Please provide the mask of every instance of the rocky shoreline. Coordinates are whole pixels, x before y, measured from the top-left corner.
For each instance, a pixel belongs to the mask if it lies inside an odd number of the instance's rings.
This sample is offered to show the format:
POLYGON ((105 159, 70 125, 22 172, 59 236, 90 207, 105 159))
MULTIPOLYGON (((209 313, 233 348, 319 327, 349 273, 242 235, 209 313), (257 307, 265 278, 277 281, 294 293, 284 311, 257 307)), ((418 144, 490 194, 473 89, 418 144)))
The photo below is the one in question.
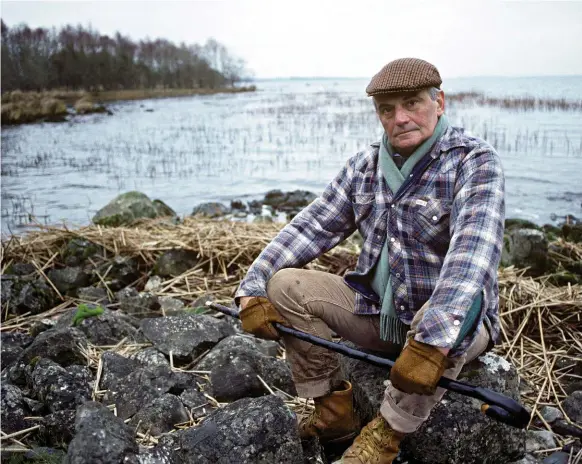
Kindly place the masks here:
MULTIPOLYGON (((309 192, 272 192, 262 202, 200 205, 192 218, 178 218, 167 205, 137 192, 123 194, 97 213, 93 226, 77 230, 46 228, 2 243, 2 351, 1 362, 2 458, 4 462, 131 463, 330 463, 342 450, 323 448, 315 441, 301 443, 295 428, 295 417, 313 406, 297 398, 282 344, 259 340, 242 333, 238 321, 209 310, 204 303, 209 300, 229 304, 239 280, 264 245, 283 225, 273 221, 273 213, 292 216, 315 197, 309 192)), ((528 364, 508 350, 491 352, 463 369, 461 380, 493 389, 525 402, 536 411, 529 431, 521 431, 495 422, 479 413, 479 403, 456 394, 447 394, 420 431, 406 439, 400 462, 417 463, 519 463, 564 462, 581 455, 582 395, 582 349, 569 339, 566 347, 553 345, 552 324, 576 340, 582 314, 582 249, 579 224, 570 218, 558 228, 542 227, 520 221, 507 221, 503 276, 502 310, 508 312, 506 327, 518 329, 510 337, 531 336, 527 318, 513 320, 526 306, 548 310, 548 294, 558 302, 547 323, 545 356, 553 355, 551 368, 561 380, 558 403, 540 389, 524 376, 528 364)), ((365 422, 374 414, 384 388, 385 371, 345 358, 341 367, 354 384, 358 412, 365 422)), ((355 263, 360 243, 356 235, 309 267, 341 274, 355 263)))

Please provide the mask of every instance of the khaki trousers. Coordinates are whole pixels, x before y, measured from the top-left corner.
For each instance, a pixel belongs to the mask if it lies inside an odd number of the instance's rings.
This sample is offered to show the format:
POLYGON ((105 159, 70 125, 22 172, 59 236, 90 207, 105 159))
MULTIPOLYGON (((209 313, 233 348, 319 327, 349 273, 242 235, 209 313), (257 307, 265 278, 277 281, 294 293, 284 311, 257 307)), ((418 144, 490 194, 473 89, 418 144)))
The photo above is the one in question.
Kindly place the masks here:
MULTIPOLYGON (((283 269, 275 274, 268 283, 267 292, 269 299, 294 328, 330 340, 332 331, 366 349, 391 353, 399 353, 402 347, 380 339, 380 319, 378 315, 354 315, 355 292, 345 284, 340 276, 318 271, 295 269, 283 269)), ((331 381, 342 379, 339 364, 339 355, 324 348, 319 347, 291 336, 283 335, 287 358, 290 364, 296 388, 300 397, 311 398, 323 396, 329 393, 331 381)), ((388 380, 380 412, 393 429, 402 433, 413 433, 429 416, 431 410, 441 399, 446 391, 439 387, 433 396, 407 394, 395 389, 388 380)), ((466 353, 453 359, 454 365, 443 373, 445 377, 456 379, 462 367, 485 351, 489 340, 488 333, 482 323, 480 332, 466 353)), ((424 311, 424 306, 414 317, 408 337, 413 336, 424 311)))

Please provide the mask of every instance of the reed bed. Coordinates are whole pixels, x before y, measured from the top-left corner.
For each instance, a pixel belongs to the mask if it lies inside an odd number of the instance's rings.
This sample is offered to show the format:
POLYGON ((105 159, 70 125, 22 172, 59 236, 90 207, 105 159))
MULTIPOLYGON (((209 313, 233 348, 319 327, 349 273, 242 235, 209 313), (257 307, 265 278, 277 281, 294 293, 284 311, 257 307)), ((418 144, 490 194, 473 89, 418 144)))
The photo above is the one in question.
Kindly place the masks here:
MULTIPOLYGON (((143 267, 145 276, 135 284, 138 289, 142 288, 158 256, 165 251, 177 248, 196 251, 200 260, 193 268, 182 274, 164 281, 162 287, 154 292, 159 296, 173 296, 191 305, 203 296, 229 305, 239 282, 252 262, 284 224, 273 223, 255 224, 229 221, 186 218, 182 223, 175 225, 163 220, 150 220, 138 222, 129 227, 107 228, 94 225, 73 230, 65 227, 40 226, 24 236, 14 236, 1 244, 2 272, 13 262, 32 262, 40 276, 45 276, 48 268, 60 263, 61 254, 71 238, 85 240, 101 246, 103 261, 118 255, 137 258, 143 267)), ((582 285, 554 286, 547 276, 533 278, 525 276, 525 270, 506 268, 499 271, 500 296, 501 342, 494 350, 514 364, 525 384, 521 392, 522 400, 532 411, 532 420, 541 417, 539 411, 542 406, 549 405, 562 409, 568 382, 582 381, 582 285)), ((306 267, 341 274, 355 266, 361 243, 355 235, 306 267)), ((37 320, 58 315, 73 307, 80 301, 65 296, 60 304, 47 313, 35 315, 23 315, 5 322, 0 330, 26 330, 37 320)), ((582 256, 582 246, 558 240, 559 249, 568 251, 568 259, 579 260, 582 256)), ((295 398, 285 398, 293 409, 300 412, 313 406, 295 398)), ((88 364, 98 372, 100 347, 87 354, 88 364)), ((135 349, 122 343, 114 348, 119 351, 135 349)))

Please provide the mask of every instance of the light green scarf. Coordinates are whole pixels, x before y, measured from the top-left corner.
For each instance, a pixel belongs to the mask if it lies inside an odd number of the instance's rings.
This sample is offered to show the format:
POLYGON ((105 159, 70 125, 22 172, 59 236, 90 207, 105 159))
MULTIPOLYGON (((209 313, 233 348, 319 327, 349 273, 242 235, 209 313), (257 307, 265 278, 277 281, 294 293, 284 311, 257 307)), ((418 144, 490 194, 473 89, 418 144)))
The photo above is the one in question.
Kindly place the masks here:
MULTIPOLYGON (((394 304, 390 270, 389 252, 388 247, 389 240, 386 239, 379 259, 375 267, 371 272, 372 278, 371 287, 381 298, 382 305, 381 310, 380 335, 382 340, 389 341, 400 345, 404 344, 408 327, 398 318, 394 304)), ((435 143, 444 133, 448 127, 448 121, 444 114, 440 118, 431 137, 421 144, 406 161, 399 171, 391 156, 396 152, 389 142, 386 134, 383 135, 379 156, 379 165, 388 186, 395 196, 396 194, 417 163, 429 152, 435 143)))

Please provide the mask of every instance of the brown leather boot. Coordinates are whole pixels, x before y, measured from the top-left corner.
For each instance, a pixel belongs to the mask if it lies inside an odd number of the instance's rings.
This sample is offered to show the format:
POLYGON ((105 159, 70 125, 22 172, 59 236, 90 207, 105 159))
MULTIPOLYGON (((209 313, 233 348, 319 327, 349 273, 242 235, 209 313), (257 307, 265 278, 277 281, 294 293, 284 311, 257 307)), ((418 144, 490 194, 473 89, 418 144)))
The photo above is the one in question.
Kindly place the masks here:
POLYGON ((343 381, 339 391, 337 390, 325 396, 314 399, 315 409, 310 415, 299 419, 298 427, 300 437, 305 438, 317 436, 322 443, 335 443, 351 439, 356 436, 359 426, 359 422, 355 414, 353 406, 352 386, 350 382, 343 381))
POLYGON ((350 447, 344 453, 340 461, 341 464, 391 464, 398 454, 400 442, 404 438, 405 434, 394 431, 382 417, 378 416, 364 427, 361 432, 350 447))

